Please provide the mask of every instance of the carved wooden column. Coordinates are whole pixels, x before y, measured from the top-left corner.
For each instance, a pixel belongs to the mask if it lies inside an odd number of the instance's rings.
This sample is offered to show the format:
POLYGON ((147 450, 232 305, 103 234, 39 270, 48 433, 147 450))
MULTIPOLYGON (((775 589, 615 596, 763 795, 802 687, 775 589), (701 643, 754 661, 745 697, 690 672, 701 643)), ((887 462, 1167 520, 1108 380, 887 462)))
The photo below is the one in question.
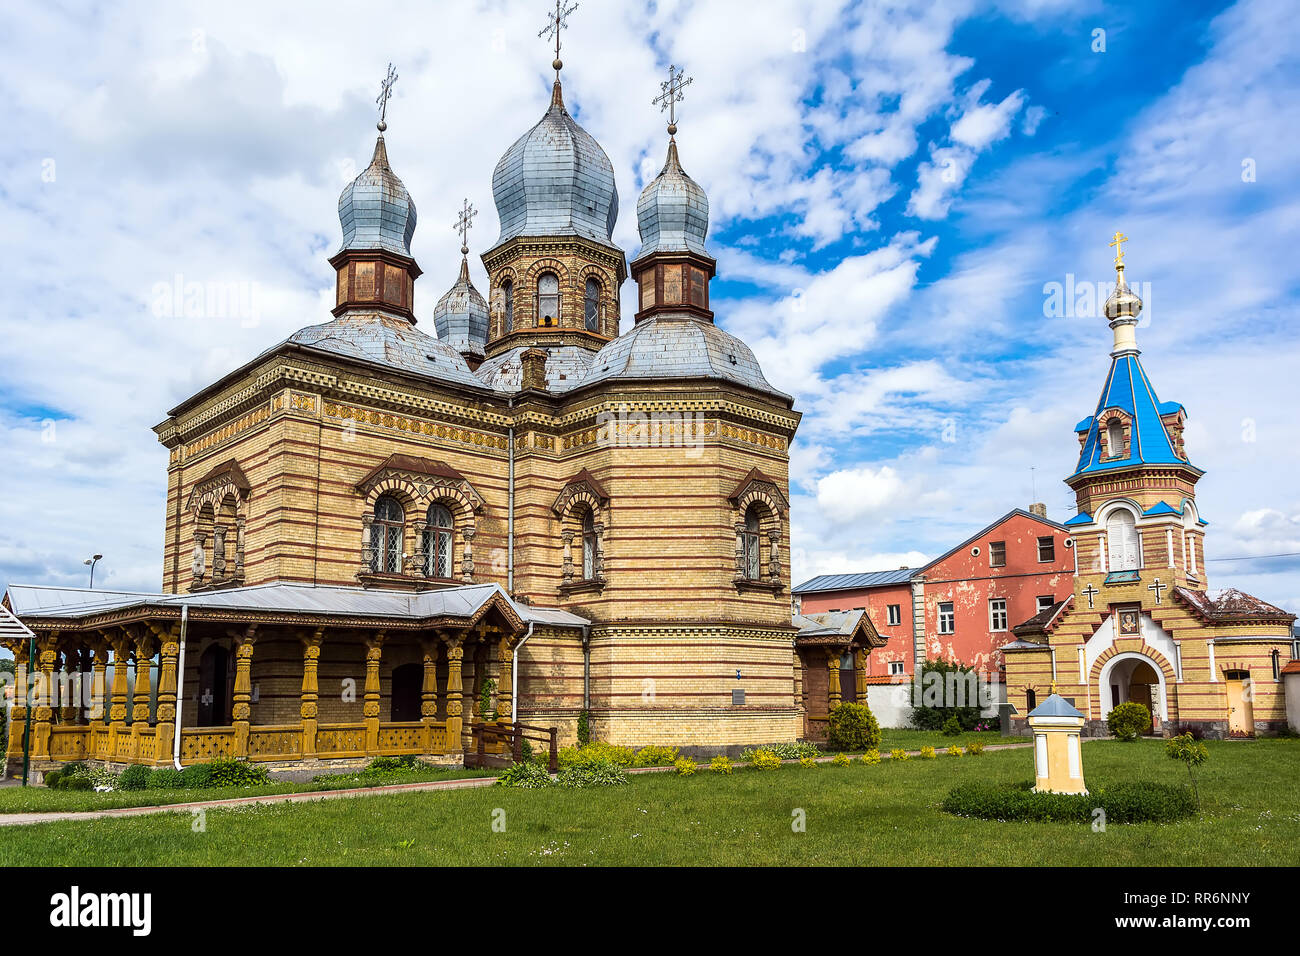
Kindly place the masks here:
POLYGON ((422 663, 421 720, 424 725, 424 752, 431 754, 438 751, 433 742, 433 725, 436 721, 438 708, 437 695, 437 673, 438 641, 433 638, 421 638, 422 663))
POLYGON ((867 704, 867 686, 866 682, 869 650, 860 649, 855 656, 856 699, 858 703, 867 704))
POLYGON ((21 639, 5 644, 13 651, 15 663, 14 704, 9 713, 9 726, 7 756, 20 758, 23 751, 23 739, 29 694, 28 665, 28 639, 21 639))
POLYGON ((378 744, 381 694, 380 671, 384 633, 379 632, 365 642, 366 652, 363 716, 366 730, 366 751, 369 755, 378 753, 378 744))
MULTIPOLYGON (((171 765, 175 739, 179 730, 176 726, 176 705, 178 690, 179 622, 167 628, 157 628, 154 632, 160 642, 160 667, 156 721, 156 737, 155 766, 171 765)), ((139 672, 137 664, 137 685, 139 672)))
POLYGON ((37 679, 36 683, 37 701, 34 705, 33 738, 31 744, 31 758, 48 758, 53 714, 54 667, 58 656, 57 647, 58 637, 56 632, 37 640, 37 679))
POLYGON ((108 700, 107 669, 109 661, 110 642, 101 636, 90 641, 90 647, 93 654, 89 720, 93 722, 108 723, 108 700))
POLYGON ((80 652, 79 648, 65 647, 61 655, 63 664, 58 684, 58 699, 59 703, 58 722, 63 725, 72 725, 77 723, 79 709, 77 699, 80 652))
POLYGON ((462 666, 464 649, 462 639, 447 639, 446 643, 448 664, 446 717, 446 729, 447 749, 449 753, 464 752, 464 745, 462 739, 462 715, 463 687, 462 666))
POLYGON ((232 721, 234 732, 233 756, 237 759, 247 759, 251 713, 251 668, 256 638, 256 626, 251 626, 245 632, 232 634, 236 644, 236 666, 232 697, 232 721))
POLYGON ((92 704, 93 680, 93 650, 89 644, 83 644, 78 656, 78 668, 77 697, 76 701, 77 709, 77 723, 87 726, 90 722, 89 711, 92 704))
POLYGON ((151 670, 152 658, 157 643, 151 634, 143 633, 136 636, 134 653, 135 667, 135 677, 133 703, 131 715, 132 757, 138 758, 141 751, 141 737, 149 729, 149 715, 151 691, 151 670))
POLYGON ((123 632, 111 640, 113 655, 113 667, 114 673, 112 681, 109 721, 115 732, 120 733, 125 731, 126 727, 128 697, 128 663, 133 639, 129 633, 123 632))
POLYGON ((503 722, 510 722, 512 715, 512 683, 514 656, 511 643, 507 636, 503 635, 499 641, 499 670, 497 692, 497 705, 498 719, 503 722))
POLYGON ((828 681, 828 712, 842 702, 842 697, 840 683, 840 656, 838 652, 830 649, 827 653, 828 681))
POLYGON ((318 667, 324 632, 322 627, 303 634, 303 670, 301 687, 300 716, 302 723, 302 755, 304 759, 315 758, 316 752, 319 710, 318 667))

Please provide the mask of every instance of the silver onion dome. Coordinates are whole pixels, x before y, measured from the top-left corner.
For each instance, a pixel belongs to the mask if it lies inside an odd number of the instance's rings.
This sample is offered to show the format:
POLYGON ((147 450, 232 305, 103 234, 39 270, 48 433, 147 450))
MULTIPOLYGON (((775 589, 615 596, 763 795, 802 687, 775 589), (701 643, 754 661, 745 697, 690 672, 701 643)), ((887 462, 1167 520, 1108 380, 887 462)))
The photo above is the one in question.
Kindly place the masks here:
POLYGON ((488 309, 486 301, 473 285, 470 279, 467 260, 463 257, 457 282, 437 302, 433 314, 438 340, 463 352, 470 352, 482 355, 488 338, 488 309))
POLYGON ((493 177, 493 195, 501 226, 498 245, 518 236, 578 235, 605 244, 611 244, 618 211, 618 196, 612 164, 598 142, 571 117, 563 103, 561 87, 557 79, 549 108, 541 120, 510 147, 497 164, 493 177))
POLYGON ((339 200, 339 214, 343 235, 342 251, 352 249, 383 250, 410 257, 410 248, 417 217, 415 205, 404 185, 389 166, 384 138, 381 134, 377 139, 371 163, 343 191, 339 200))
POLYGON ((681 169, 675 139, 670 139, 666 163, 659 175, 646 186, 639 199, 637 208, 638 228, 642 246, 638 258, 654 253, 667 252, 690 252, 707 257, 705 245, 709 222, 709 202, 704 190, 681 169))

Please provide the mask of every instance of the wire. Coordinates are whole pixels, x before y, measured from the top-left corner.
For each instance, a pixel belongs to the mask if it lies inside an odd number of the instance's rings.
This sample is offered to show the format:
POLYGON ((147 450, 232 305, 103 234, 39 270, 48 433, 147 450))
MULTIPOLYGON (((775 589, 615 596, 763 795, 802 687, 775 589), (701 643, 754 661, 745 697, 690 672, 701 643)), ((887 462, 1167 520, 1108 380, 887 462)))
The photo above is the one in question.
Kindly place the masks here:
POLYGON ((1222 562, 1252 560, 1262 560, 1300 556, 1300 552, 1290 552, 1267 555, 1250 555, 1229 557, 1207 558, 1206 561, 1211 562, 1222 562))

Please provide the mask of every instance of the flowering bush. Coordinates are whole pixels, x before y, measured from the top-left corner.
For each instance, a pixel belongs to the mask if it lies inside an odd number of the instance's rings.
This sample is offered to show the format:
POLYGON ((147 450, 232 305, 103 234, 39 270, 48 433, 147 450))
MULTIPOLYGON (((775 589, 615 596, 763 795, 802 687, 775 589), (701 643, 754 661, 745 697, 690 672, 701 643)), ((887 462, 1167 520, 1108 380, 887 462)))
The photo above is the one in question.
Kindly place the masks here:
POLYGON ((760 748, 752 752, 750 759, 750 763, 753 768, 760 770, 771 770, 778 769, 781 765, 781 759, 773 752, 766 748, 760 748))
POLYGON ((558 784, 562 787, 574 789, 622 785, 628 782, 626 773, 622 766, 607 760, 597 760, 573 765, 560 771, 557 777, 558 784))
POLYGON ((642 748, 634 754, 632 766, 643 767, 674 766, 678 759, 679 749, 672 747, 651 745, 642 748))
POLYGON ((733 765, 731 760, 727 756, 720 755, 712 758, 709 767, 710 771, 726 775, 730 775, 733 770, 733 765))
POLYGON ((806 768, 816 768, 818 764, 816 759, 809 756, 799 758, 799 765, 806 768))
POLYGON ((621 767, 633 766, 637 756, 631 748, 618 746, 598 741, 594 741, 577 747, 566 747, 559 750, 558 761, 560 768, 588 763, 607 762, 613 763, 621 767))
POLYGON ((961 757, 963 753, 962 748, 957 745, 952 745, 947 748, 947 755, 954 757, 961 757))
POLYGON ((741 754, 741 759, 747 762, 751 761, 756 749, 762 749, 770 751, 782 760, 794 760, 806 757, 817 757, 822 753, 817 744, 810 742, 787 742, 783 743, 764 744, 761 748, 746 748, 741 754))
POLYGON ((936 753, 935 748, 931 745, 926 745, 921 747, 919 754, 919 758, 929 760, 936 759, 936 753))
POLYGON ((977 741, 969 741, 965 747, 965 754, 973 756, 980 756, 984 751, 984 743, 977 741))
POLYGON ((879 764, 881 760, 881 756, 878 750, 872 749, 863 753, 858 759, 863 763, 869 765, 879 764))
POLYGON ((497 785, 525 789, 538 789, 550 786, 552 782, 551 778, 545 767, 531 762, 522 762, 513 765, 500 774, 497 780, 497 785))
POLYGON ((845 753, 837 753, 831 762, 834 766, 841 767, 846 767, 851 764, 851 760, 845 753))
POLYGON ((900 748, 895 748, 890 751, 891 760, 895 762, 906 761, 910 759, 908 753, 904 750, 900 748))
POLYGON ((685 776, 689 776, 695 774, 698 766, 694 760, 687 758, 680 758, 675 761, 674 765, 678 775, 685 776))

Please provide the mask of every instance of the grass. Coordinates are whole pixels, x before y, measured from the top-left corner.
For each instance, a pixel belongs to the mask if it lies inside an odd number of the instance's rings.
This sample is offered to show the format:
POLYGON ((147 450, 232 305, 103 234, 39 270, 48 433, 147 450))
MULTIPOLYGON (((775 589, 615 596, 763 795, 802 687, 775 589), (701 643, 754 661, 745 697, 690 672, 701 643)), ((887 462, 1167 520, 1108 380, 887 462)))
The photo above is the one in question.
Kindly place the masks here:
POLYGON ((78 812, 141 806, 164 805, 274 794, 310 792, 488 776, 496 774, 491 770, 469 770, 458 768, 438 768, 385 773, 381 775, 339 775, 327 780, 304 782, 277 782, 262 786, 241 788, 181 789, 100 792, 52 790, 42 786, 0 788, 0 813, 78 812))
MULTIPOLYGON (((1200 771, 1204 818, 1175 824, 1113 825, 1100 834, 1078 824, 1002 823, 955 818, 936 809, 949 787, 964 780, 1022 781, 1033 775, 1029 750, 991 752, 986 755, 845 768, 785 766, 773 771, 738 770, 728 778, 701 771, 689 779, 670 774, 635 774, 626 786, 593 791, 480 789, 209 810, 204 832, 194 833, 189 813, 6 828, 0 841, 0 865, 468 865, 908 865, 1199 865, 1296 866, 1300 858, 1300 741, 1262 740, 1249 742, 1209 742, 1210 760, 1200 771), (806 833, 792 832, 796 810, 806 813, 806 833), (497 811, 504 811, 505 832, 492 829, 497 811)), ((1186 770, 1164 756, 1163 741, 1145 740, 1134 743, 1090 742, 1083 748, 1085 772, 1091 785, 1138 778, 1183 784, 1186 770)))
POLYGON ((879 749, 882 754, 896 748, 912 751, 917 750, 926 745, 934 746, 938 750, 944 750, 954 744, 963 746, 970 741, 978 741, 988 746, 1003 744, 1028 742, 1030 738, 1014 736, 1003 737, 998 731, 987 731, 981 732, 967 731, 958 736, 948 737, 937 731, 881 728, 882 738, 879 749))

